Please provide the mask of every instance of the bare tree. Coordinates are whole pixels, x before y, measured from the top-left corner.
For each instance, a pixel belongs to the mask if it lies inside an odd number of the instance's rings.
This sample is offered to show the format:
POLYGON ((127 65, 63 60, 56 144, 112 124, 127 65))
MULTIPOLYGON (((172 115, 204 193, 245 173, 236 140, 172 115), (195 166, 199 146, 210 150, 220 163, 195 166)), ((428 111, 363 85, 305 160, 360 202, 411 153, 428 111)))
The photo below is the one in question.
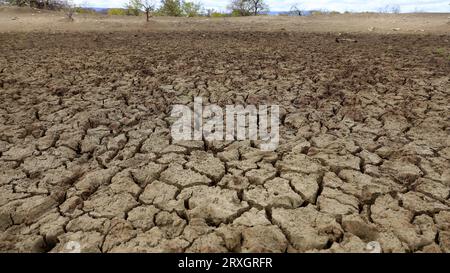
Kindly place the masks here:
POLYGON ((255 16, 262 12, 268 11, 268 5, 262 0, 249 0, 251 7, 251 11, 255 16))
POLYGON ((230 4, 228 5, 228 9, 231 10, 232 14, 235 15, 242 16, 246 16, 250 15, 249 5, 248 4, 248 0, 231 0, 230 4))
POLYGON ((289 15, 294 16, 301 16, 303 15, 301 9, 297 6, 299 5, 295 5, 291 6, 289 13, 289 15))
POLYGON ((142 8, 143 8, 146 15, 146 21, 149 22, 149 18, 150 18, 152 12, 155 10, 156 4, 153 0, 143 0, 142 3, 142 8))
POLYGON ((75 10, 75 6, 71 0, 62 0, 61 3, 63 9, 67 19, 70 21, 74 21, 73 15, 74 15, 75 10))
POLYGON ((211 17, 212 13, 214 13, 214 9, 206 9, 206 15, 207 17, 211 17))
POLYGON ((392 5, 390 8, 390 12, 396 14, 400 13, 400 6, 398 5, 392 5))
POLYGON ((400 13, 401 8, 400 7, 399 5, 385 5, 387 6, 378 9, 378 12, 383 13, 392 13, 396 14, 400 13))

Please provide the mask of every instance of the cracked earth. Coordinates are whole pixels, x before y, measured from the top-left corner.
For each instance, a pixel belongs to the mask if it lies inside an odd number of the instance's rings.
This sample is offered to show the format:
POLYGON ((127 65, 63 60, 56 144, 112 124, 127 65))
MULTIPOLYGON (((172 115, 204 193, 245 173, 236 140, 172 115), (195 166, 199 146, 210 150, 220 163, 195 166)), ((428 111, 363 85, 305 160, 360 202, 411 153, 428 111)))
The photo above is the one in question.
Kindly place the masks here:
POLYGON ((336 34, 315 34, 288 32, 173 32, 58 33, 1 33, 0 39, 0 252, 67 252, 66 244, 71 241, 80 242, 81 252, 366 252, 368 242, 378 241, 383 252, 450 252, 450 62, 432 51, 436 48, 450 50, 448 35, 402 35, 354 34, 347 37, 359 42, 336 42, 336 34), (280 145, 274 152, 262 152, 254 141, 215 142, 201 141, 173 142, 170 136, 171 106, 177 104, 192 105, 195 96, 202 96, 205 104, 279 104, 281 110, 280 145))

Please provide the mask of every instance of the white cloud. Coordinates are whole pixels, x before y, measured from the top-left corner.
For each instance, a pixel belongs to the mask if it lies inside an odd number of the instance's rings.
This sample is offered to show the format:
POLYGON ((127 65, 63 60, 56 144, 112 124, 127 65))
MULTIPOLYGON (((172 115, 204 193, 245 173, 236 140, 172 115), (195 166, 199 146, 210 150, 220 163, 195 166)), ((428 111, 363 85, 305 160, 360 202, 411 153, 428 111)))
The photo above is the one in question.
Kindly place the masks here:
MULTIPOLYGON (((376 11, 380 8, 390 5, 397 5, 401 7, 402 12, 412 12, 418 10, 428 12, 450 12, 450 8, 449 1, 443 0, 312 0, 308 1, 300 0, 266 0, 271 10, 276 11, 282 11, 289 10, 292 5, 296 4, 306 10, 319 9, 342 11, 376 11)), ((84 4, 91 7, 122 7, 129 1, 125 0, 73 0, 77 4, 84 4)), ((200 0, 206 8, 213 8, 217 10, 225 11, 230 0, 200 0)))

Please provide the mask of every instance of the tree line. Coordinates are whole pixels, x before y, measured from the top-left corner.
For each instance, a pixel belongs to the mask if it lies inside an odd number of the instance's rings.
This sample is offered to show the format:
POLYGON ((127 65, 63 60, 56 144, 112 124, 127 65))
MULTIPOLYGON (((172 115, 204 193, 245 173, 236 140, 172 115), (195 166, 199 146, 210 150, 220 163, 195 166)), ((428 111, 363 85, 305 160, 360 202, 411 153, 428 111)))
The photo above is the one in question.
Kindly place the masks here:
POLYGON ((4 1, 0 1, 1 2, 11 5, 18 6, 22 7, 27 6, 34 8, 43 9, 54 10, 58 10, 62 9, 67 6, 69 2, 65 0, 2 0, 4 1))
POLYGON ((193 17, 202 15, 203 9, 202 5, 199 3, 183 0, 162 0, 158 8, 155 0, 130 0, 125 6, 123 10, 129 14, 125 15, 139 15, 143 11, 145 14, 148 22, 149 17, 153 15, 164 16, 174 16, 178 17, 182 16, 187 17, 193 17))
MULTIPOLYGON (((113 8, 108 10, 108 14, 113 15, 139 15, 143 13, 146 14, 147 22, 152 15, 163 16, 189 17, 202 16, 220 17, 229 16, 247 16, 263 14, 269 11, 268 6, 264 0, 230 0, 228 7, 229 13, 219 12, 213 9, 205 9, 201 3, 187 0, 163 0, 159 1, 159 6, 157 0, 131 0, 122 8, 113 8)), ((0 2, 4 2, 11 5, 20 6, 27 6, 42 9, 57 10, 66 9, 70 7, 81 13, 89 11, 89 8, 75 7, 72 5, 70 0, 0 0, 0 2)))
POLYGON ((216 17, 221 16, 244 16, 259 15, 269 11, 268 5, 266 4, 264 0, 231 0, 227 7, 230 13, 222 13, 218 12, 213 9, 205 9, 200 2, 194 2, 183 0, 161 0, 158 8, 155 0, 130 0, 124 9, 113 9, 112 14, 118 15, 125 12, 125 15, 137 15, 142 11, 144 11, 148 19, 151 15, 166 16, 173 16, 178 17, 182 16, 186 17, 205 16, 212 16, 216 17))

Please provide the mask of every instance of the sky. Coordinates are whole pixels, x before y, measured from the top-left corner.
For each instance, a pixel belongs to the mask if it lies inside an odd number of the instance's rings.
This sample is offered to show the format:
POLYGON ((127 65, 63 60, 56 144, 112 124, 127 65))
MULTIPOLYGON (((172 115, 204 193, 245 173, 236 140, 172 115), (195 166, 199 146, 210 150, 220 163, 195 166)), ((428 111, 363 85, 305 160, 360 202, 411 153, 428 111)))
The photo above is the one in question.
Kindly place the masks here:
MULTIPOLYGON (((402 12, 450 12, 450 0, 308 0, 310 1, 302 0, 266 0, 267 5, 268 4, 271 11, 285 11, 289 10, 291 6, 296 5, 303 10, 319 10, 338 11, 342 12, 347 11, 359 12, 364 11, 376 11, 388 5, 393 6, 399 6, 402 12)), ((129 0, 72 0, 76 4, 88 7, 108 8, 117 7, 123 7, 129 0)), ((193 0, 193 2, 201 2, 205 8, 213 8, 219 11, 225 11, 230 0, 193 0)), ((153 0, 157 3, 161 1, 153 0)))

